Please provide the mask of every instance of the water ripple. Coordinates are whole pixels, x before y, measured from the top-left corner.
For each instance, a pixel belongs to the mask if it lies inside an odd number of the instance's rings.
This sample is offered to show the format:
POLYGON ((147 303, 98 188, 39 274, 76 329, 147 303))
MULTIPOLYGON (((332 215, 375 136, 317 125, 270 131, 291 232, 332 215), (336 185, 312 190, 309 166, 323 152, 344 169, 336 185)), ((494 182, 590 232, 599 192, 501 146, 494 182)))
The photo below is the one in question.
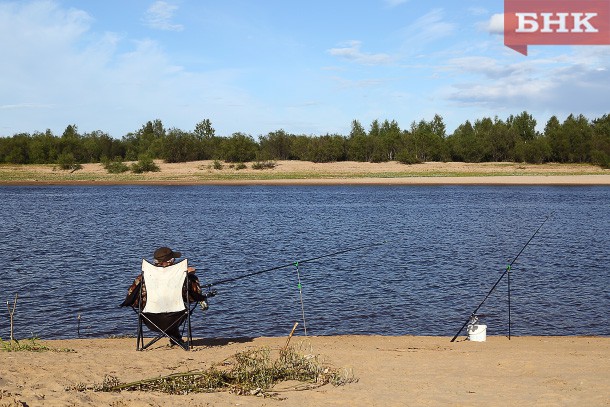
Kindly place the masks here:
MULTIPOLYGON (((548 214, 556 213, 515 263, 511 275, 511 328, 513 335, 610 335, 610 298, 609 285, 610 187, 480 187, 476 186, 328 187, 142 187, 138 186, 66 187, 0 187, 0 208, 6 216, 0 230, 0 245, 8 257, 0 287, 3 302, 19 294, 15 323, 16 337, 35 336, 46 338, 97 337, 135 333, 136 321, 134 312, 118 307, 143 258, 149 258, 156 247, 164 244, 182 251, 196 267, 204 284, 361 245, 388 240, 385 245, 299 264, 307 326, 309 334, 453 335, 502 274, 505 268, 548 214)), ((231 337, 287 335, 295 321, 302 320, 296 268, 290 267, 221 285, 208 313, 195 315, 193 323, 195 336, 231 337)), ((506 334, 508 327, 508 292, 505 278, 480 309, 490 334, 506 334)), ((8 320, 1 318, 0 337, 8 337, 8 320)))

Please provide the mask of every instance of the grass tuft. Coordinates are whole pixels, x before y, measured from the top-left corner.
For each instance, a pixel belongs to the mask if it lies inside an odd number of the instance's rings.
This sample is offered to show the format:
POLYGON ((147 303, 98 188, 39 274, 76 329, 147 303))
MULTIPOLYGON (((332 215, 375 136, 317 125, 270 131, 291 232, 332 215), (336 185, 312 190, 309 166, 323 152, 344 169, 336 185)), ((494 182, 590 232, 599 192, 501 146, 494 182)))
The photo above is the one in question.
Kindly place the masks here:
POLYGON ((74 350, 66 348, 56 349, 58 348, 50 348, 40 343, 38 338, 32 337, 33 338, 24 339, 20 341, 14 340, 10 341, 5 341, 0 338, 0 351, 9 352, 17 352, 21 351, 34 352, 44 352, 48 351, 59 352, 75 352, 74 350))
MULTIPOLYGON (((314 388, 329 384, 338 386, 357 381, 349 371, 337 369, 321 362, 317 356, 301 354, 290 346, 277 352, 277 356, 273 357, 274 352, 265 347, 253 349, 238 353, 221 363, 203 371, 195 371, 180 373, 128 383, 121 383, 116 377, 107 375, 101 385, 93 386, 93 390, 110 392, 123 391, 156 391, 173 394, 205 393, 227 391, 241 395, 273 396, 273 387, 280 382, 292 380, 307 384, 307 388, 314 388)), ((82 384, 73 388, 77 390, 88 389, 82 384)))

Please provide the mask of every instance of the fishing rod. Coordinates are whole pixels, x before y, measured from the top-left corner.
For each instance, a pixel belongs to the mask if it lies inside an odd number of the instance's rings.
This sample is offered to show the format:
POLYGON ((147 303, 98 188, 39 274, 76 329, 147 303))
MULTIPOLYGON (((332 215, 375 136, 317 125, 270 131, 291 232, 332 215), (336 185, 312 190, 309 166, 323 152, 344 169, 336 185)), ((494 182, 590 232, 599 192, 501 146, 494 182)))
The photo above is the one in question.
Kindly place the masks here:
MULTIPOLYGON (((517 255, 507 266, 505 270, 496 282, 480 304, 474 310, 466 321, 451 340, 451 342, 454 342, 461 332, 476 315, 477 312, 489 297, 498 285, 505 275, 511 271, 512 266, 537 234, 543 226, 554 213, 550 213, 552 214, 547 215, 545 219, 534 233, 525 244, 517 255)), ((509 291, 510 289, 510 279, 509 281, 509 291)), ((509 327, 509 333, 510 331, 510 326, 509 327)), ((510 309, 510 303, 509 306, 510 309)))
POLYGON ((277 266, 263 270, 253 272, 230 278, 223 279, 209 284, 202 285, 201 287, 209 289, 214 286, 227 283, 262 274, 297 265, 310 262, 351 252, 373 247, 380 246, 388 242, 386 240, 381 242, 373 243, 369 244, 345 249, 304 260, 300 260, 286 264, 277 266))

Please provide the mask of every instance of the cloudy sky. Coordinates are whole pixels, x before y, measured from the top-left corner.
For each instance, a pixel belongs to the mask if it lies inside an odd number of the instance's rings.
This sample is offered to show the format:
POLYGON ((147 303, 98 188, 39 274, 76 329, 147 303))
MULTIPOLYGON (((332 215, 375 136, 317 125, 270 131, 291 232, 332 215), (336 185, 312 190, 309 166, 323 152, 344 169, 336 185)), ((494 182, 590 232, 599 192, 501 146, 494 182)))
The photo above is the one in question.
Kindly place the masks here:
POLYGON ((367 129, 373 119, 396 120, 403 129, 414 122, 441 114, 450 132, 466 120, 497 116, 502 119, 526 110, 543 126, 552 114, 563 120, 570 112, 594 118, 610 112, 610 46, 530 46, 527 57, 503 46, 502 0, 363 0, 311 0, 305 1, 255 0, 100 0, 78 1, 62 0, 0 1, 0 136, 50 129, 59 136, 68 124, 77 124, 80 133, 101 130, 116 138, 137 130, 148 120, 160 119, 166 127, 191 131, 202 119, 210 119, 219 136, 227 136, 240 131, 256 137, 280 129, 299 134, 349 133, 351 120, 358 119, 367 129))

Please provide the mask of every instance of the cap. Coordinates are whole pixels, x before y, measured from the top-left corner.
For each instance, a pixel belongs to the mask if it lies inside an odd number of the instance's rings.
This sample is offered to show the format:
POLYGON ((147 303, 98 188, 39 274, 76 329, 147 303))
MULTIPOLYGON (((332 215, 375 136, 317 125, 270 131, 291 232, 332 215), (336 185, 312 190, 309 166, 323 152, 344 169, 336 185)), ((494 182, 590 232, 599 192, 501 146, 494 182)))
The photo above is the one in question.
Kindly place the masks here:
POLYGON ((154 251, 154 259, 158 261, 163 262, 171 260, 173 258, 177 258, 181 257, 181 253, 179 252, 171 251, 173 250, 168 247, 161 247, 154 251))

